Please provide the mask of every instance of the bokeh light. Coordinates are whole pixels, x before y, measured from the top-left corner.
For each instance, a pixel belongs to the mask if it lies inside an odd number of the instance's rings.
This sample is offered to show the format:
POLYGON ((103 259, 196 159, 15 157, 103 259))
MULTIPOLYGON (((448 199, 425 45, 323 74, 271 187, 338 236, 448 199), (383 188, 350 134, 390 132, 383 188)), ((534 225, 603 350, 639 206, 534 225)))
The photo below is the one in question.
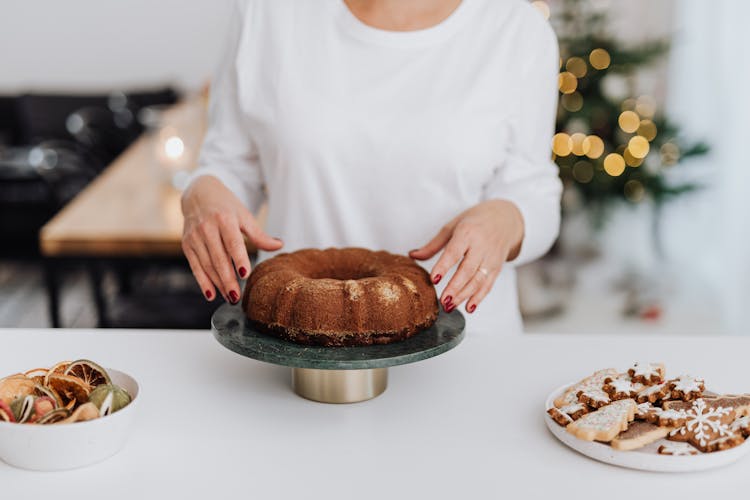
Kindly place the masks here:
POLYGON ((585 155, 592 159, 596 159, 600 157, 604 151, 604 144, 601 138, 595 135, 589 135, 583 142, 583 149, 585 155))
POLYGON ((571 153, 572 147, 572 141, 569 135, 565 133, 558 133, 553 136, 552 144, 552 148, 555 155, 562 157, 567 156, 571 153))
POLYGON ((571 152, 575 155, 580 156, 584 156, 585 152, 584 150, 583 143, 586 138, 586 135, 582 133, 575 133, 570 136, 571 142, 571 152))
POLYGON ((647 95, 642 95, 637 100, 635 109, 638 114, 643 117, 647 118, 651 118, 654 116, 656 108, 656 102, 652 97, 647 95))
POLYGON ((577 79, 574 74, 568 71, 565 71, 560 73, 558 80, 558 84, 560 91, 564 94, 571 94, 576 90, 577 86, 577 79))
POLYGON ((623 157, 627 165, 631 167, 639 167, 643 163, 643 159, 635 157, 631 152, 629 148, 626 148, 623 152, 623 157))
POLYGON ((647 119, 641 120, 641 121, 637 130, 637 134, 644 137, 649 141, 653 141, 657 134, 657 128, 653 121, 647 119))
POLYGON ((620 115, 618 119, 618 123, 620 127, 624 132, 628 133, 632 133, 636 132, 640 124, 640 118, 635 112, 631 111, 623 111, 620 115))
POLYGON ((640 136, 633 136, 628 143, 627 148, 632 156, 636 158, 641 159, 645 158, 648 153, 650 148, 649 143, 644 137, 640 136))
POLYGON ((571 73, 577 78, 581 78, 585 76, 587 72, 587 65, 583 58, 577 57, 572 57, 566 61, 566 70, 571 73))
POLYGON ((605 157, 604 164, 603 163, 605 172, 611 176, 615 177, 619 176, 624 172, 626 164, 624 158, 620 154, 616 153, 611 153, 605 157))
POLYGON ((593 179, 594 173, 594 168, 592 164, 586 161, 577 161, 573 167, 572 173, 573 177, 577 182, 585 184, 589 182, 593 179))
POLYGON ((640 181, 636 180, 630 180, 625 183, 624 188, 624 195, 629 201, 637 203, 643 200, 645 194, 645 190, 643 185, 640 181))
POLYGON ((574 92, 569 94, 564 94, 561 98, 561 103, 564 109, 570 112, 576 112, 581 110, 583 106, 583 99, 582 95, 578 92, 574 92))
POLYGON ((593 49, 589 55, 589 59, 591 66, 598 70, 602 70, 608 68, 611 62, 611 58, 609 54, 606 50, 601 48, 593 49))
POLYGON ((680 156, 680 152, 679 147, 675 144, 670 142, 666 142, 661 146, 660 151, 661 160, 663 165, 670 166, 676 164, 679 160, 680 156))

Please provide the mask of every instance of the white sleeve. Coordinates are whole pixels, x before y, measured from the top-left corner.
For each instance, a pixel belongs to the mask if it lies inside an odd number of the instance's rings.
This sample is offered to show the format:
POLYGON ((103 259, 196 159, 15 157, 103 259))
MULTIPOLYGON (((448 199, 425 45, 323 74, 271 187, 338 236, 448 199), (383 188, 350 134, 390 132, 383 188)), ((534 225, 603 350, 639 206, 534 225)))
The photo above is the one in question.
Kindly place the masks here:
POLYGON ((238 66, 246 12, 245 2, 237 1, 233 12, 229 34, 224 56, 211 84, 208 126, 198 161, 198 166, 191 178, 191 182, 201 176, 208 175, 216 177, 229 189, 253 212, 257 211, 264 199, 264 182, 256 148, 250 136, 241 111, 238 92, 238 66))
MULTIPOLYGON (((525 231, 520 253, 513 261, 513 265, 520 265, 535 260, 547 252, 556 239, 559 232, 562 184, 558 175, 558 169, 551 160, 551 140, 554 130, 558 96, 558 84, 559 52, 556 36, 546 21, 540 18, 534 19, 536 26, 525 35, 534 43, 526 44, 526 50, 518 53, 518 59, 525 62, 520 78, 518 105, 511 117, 508 154, 504 163, 499 165, 493 176, 485 186, 484 199, 506 199, 517 206, 524 219, 525 231)), ((539 16, 535 11, 532 16, 539 16)))

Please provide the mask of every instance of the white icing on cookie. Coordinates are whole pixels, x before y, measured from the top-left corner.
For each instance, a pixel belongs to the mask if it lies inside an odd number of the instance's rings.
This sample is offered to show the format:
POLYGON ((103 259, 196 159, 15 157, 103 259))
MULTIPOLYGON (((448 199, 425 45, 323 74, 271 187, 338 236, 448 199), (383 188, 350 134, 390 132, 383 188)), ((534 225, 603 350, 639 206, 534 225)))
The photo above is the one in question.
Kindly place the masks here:
POLYGON ((630 368, 633 370, 633 377, 642 376, 649 379, 654 375, 661 378, 660 364, 655 363, 637 362, 630 368))
POLYGON ((616 393, 620 393, 629 394, 636 392, 636 388, 632 381, 626 378, 621 377, 610 381, 608 385, 613 388, 616 393))
POLYGON ((733 434, 729 429, 729 425, 722 422, 722 418, 732 413, 732 408, 716 407, 709 407, 703 399, 698 399, 693 404, 691 408, 685 412, 685 424, 681 427, 670 432, 670 436, 680 435, 685 436, 690 433, 689 439, 696 441, 701 448, 704 448, 708 442, 722 437, 729 436, 733 434))
POLYGON ((597 431, 606 431, 612 428, 612 426, 622 421, 624 416, 628 415, 635 405, 634 401, 630 399, 617 401, 605 406, 594 412, 585 415, 576 421, 575 425, 581 429, 587 428, 597 431))
POLYGON ((742 416, 730 424, 730 430, 733 432, 737 432, 743 430, 750 430, 750 416, 742 416))
POLYGON ((600 390, 604 383, 604 380, 608 377, 612 377, 617 375, 617 371, 611 368, 598 371, 569 388, 566 392, 562 401, 562 406, 579 402, 578 401, 578 395, 581 391, 586 392, 592 390, 600 390))
POLYGON ((582 395, 596 402, 609 403, 610 399, 609 395, 601 389, 592 389, 585 391, 583 391, 582 395))
POLYGON ((698 450, 691 445, 687 443, 677 442, 671 442, 660 446, 658 449, 658 453, 666 455, 681 456, 698 455, 698 450))
POLYGON ((673 390, 682 392, 686 394, 692 392, 702 392, 701 386, 703 383, 703 379, 698 378, 688 375, 682 375, 674 380, 672 380, 670 384, 673 390))
POLYGON ((654 394, 660 393, 666 386, 666 381, 664 383, 647 387, 641 390, 638 394, 639 397, 648 397, 654 394))
POLYGON ((573 414, 579 411, 587 409, 585 405, 581 403, 577 403, 573 404, 567 405, 561 408, 559 408, 559 411, 563 413, 568 415, 573 414))

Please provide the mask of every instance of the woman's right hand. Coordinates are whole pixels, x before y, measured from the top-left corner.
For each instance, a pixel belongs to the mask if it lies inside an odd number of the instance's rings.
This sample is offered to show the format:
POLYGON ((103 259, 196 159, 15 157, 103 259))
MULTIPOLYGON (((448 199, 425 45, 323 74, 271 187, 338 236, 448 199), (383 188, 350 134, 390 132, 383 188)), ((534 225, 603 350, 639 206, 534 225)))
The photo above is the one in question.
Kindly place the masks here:
POLYGON ((240 300, 240 288, 235 272, 242 278, 248 277, 251 267, 244 236, 259 249, 271 251, 280 249, 284 244, 281 240, 268 236, 259 226, 254 217, 229 189, 214 176, 201 176, 194 181, 182 195, 182 209, 184 220, 182 247, 192 271, 206 298, 210 301, 214 299, 216 287, 227 302, 235 304, 240 300))

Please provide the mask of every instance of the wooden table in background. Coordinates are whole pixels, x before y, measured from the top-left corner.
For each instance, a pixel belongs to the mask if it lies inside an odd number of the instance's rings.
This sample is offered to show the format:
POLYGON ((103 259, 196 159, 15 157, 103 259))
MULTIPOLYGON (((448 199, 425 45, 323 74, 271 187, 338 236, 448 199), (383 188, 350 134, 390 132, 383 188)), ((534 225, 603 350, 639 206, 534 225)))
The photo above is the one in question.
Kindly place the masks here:
POLYGON ((194 98, 177 104, 163 113, 160 131, 147 132, 136 141, 40 230, 40 248, 47 261, 46 278, 50 301, 50 313, 53 326, 60 326, 57 276, 55 272, 57 264, 65 260, 82 260, 91 264, 92 281, 97 309, 102 323, 104 301, 98 283, 97 260, 145 259, 152 261, 161 259, 172 260, 183 259, 181 240, 183 221, 180 206, 180 192, 170 185, 168 165, 179 162, 180 166, 193 167, 206 127, 206 103, 202 98, 194 98), (165 158, 165 137, 178 136, 184 142, 184 152, 178 160, 165 158))

